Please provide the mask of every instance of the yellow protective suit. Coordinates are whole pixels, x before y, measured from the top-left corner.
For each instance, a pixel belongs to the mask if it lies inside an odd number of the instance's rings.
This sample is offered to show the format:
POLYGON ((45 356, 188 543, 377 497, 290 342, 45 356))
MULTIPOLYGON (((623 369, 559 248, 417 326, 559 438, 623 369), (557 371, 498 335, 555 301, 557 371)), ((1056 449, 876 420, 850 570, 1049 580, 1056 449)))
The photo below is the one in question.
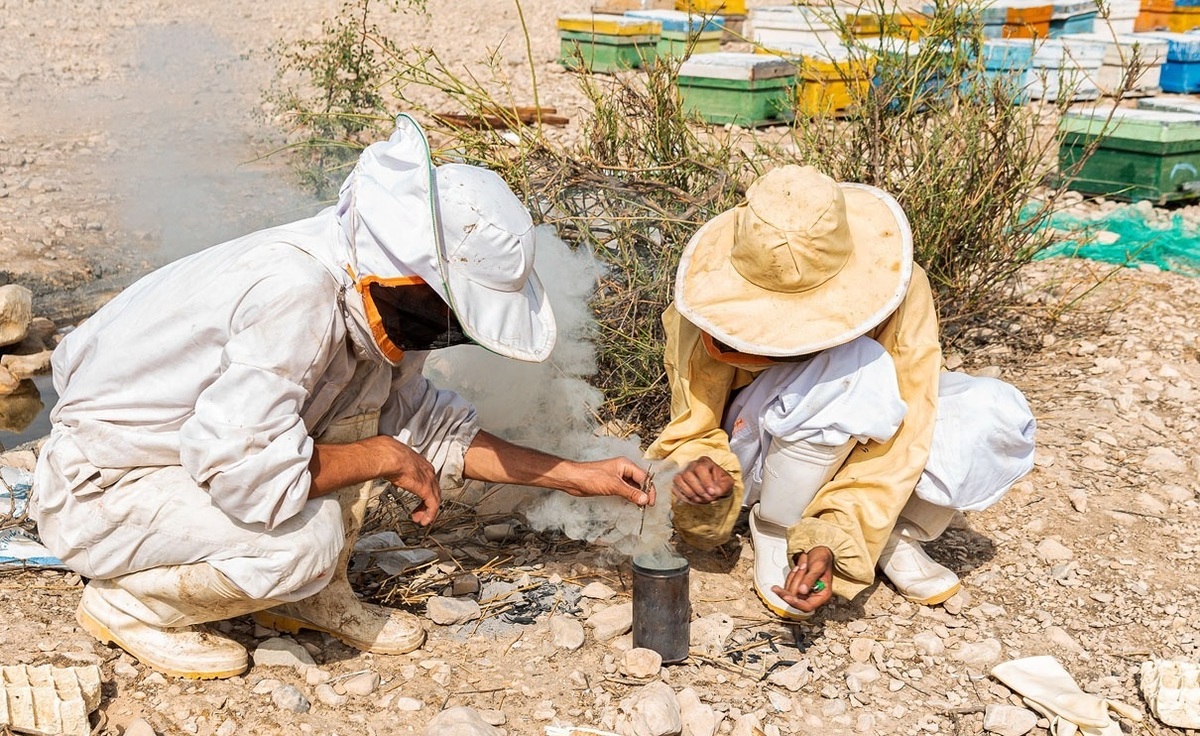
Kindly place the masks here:
MULTIPOLYGON (((927 275, 916 266, 905 298, 898 309, 867 335, 882 345, 895 363, 901 397, 909 409, 898 431, 888 442, 859 444, 831 481, 820 490, 800 521, 788 530, 789 555, 818 546, 828 546, 835 556, 834 593, 850 599, 874 582, 875 564, 900 513, 911 495, 929 458, 937 406, 939 375, 942 365, 936 310, 927 275)), ((672 499, 675 528, 687 543, 706 550, 727 542, 740 509, 744 492, 741 470, 721 424, 732 393, 754 381, 756 374, 772 364, 756 357, 715 357, 705 345, 701 330, 683 318, 672 304, 663 315, 667 341, 664 360, 672 392, 671 421, 647 451, 648 458, 669 461, 681 468, 705 455, 734 476, 734 491, 729 497, 701 506, 672 499)))

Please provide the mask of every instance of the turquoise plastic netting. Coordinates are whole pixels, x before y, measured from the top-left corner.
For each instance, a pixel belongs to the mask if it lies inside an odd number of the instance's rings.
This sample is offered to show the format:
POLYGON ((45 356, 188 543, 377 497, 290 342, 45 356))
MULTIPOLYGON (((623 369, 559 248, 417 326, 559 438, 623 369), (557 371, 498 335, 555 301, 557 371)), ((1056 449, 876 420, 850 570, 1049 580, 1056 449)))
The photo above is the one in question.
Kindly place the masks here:
POLYGON ((1051 257, 1078 257, 1132 267, 1142 264, 1152 264, 1166 270, 1200 277, 1200 227, 1185 220, 1182 215, 1128 205, 1092 218, 1084 218, 1064 213, 1053 214, 1046 226, 1070 234, 1037 256, 1038 260, 1051 257))

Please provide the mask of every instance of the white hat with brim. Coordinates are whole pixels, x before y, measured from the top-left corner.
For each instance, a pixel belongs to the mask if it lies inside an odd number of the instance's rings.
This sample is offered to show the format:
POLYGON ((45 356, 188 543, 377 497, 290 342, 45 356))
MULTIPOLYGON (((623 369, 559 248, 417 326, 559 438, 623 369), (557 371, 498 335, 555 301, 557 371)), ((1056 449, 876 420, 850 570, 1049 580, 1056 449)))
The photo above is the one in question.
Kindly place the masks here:
POLYGON ((436 168, 437 204, 441 231, 439 269, 447 291, 444 295, 467 335, 481 345, 498 354, 526 361, 539 362, 548 357, 556 340, 556 324, 546 292, 534 269, 535 231, 528 212, 498 174, 475 166, 448 164, 436 168))
POLYGON ((750 186, 744 203, 715 217, 698 230, 685 247, 676 274, 675 303, 680 314, 715 339, 739 352, 769 357, 805 356, 852 340, 872 330, 897 309, 906 294, 913 268, 912 237, 908 222, 897 200, 881 190, 867 185, 837 182, 811 168, 789 165, 768 172, 750 186))
POLYGON ((337 209, 353 244, 350 270, 360 284, 370 279, 386 286, 416 276, 432 287, 451 308, 463 330, 476 344, 503 356, 535 363, 547 359, 555 344, 556 326, 548 297, 534 269, 535 233, 530 214, 506 183, 494 172, 475 166, 448 164, 434 168, 422 129, 411 117, 401 114, 391 139, 368 147, 344 185, 337 209))

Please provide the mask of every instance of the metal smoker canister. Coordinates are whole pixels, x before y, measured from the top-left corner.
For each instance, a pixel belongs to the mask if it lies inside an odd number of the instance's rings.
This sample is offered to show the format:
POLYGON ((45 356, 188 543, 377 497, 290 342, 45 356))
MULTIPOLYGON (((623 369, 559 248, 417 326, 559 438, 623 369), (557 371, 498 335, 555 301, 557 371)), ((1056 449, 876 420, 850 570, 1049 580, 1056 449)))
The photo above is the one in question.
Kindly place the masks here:
POLYGON ((633 559, 633 614, 632 627, 634 647, 650 649, 660 654, 664 664, 679 663, 688 657, 690 630, 689 564, 686 559, 672 555, 640 555, 633 559))

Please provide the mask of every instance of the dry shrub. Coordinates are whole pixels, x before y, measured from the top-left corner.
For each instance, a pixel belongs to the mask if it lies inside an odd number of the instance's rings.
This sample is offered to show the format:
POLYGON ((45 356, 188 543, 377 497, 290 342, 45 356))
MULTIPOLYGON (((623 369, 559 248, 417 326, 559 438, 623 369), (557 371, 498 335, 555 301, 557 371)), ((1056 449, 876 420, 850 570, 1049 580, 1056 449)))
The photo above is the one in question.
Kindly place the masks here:
MULTIPOLYGON (((917 260, 930 272, 944 323, 955 334, 963 323, 989 318, 1012 302, 1015 273, 1048 245, 1044 220, 1057 209, 1066 178, 1054 175, 1058 138, 1050 124, 1068 103, 1012 104, 1012 88, 983 76, 977 2, 939 4, 928 23, 921 53, 880 58, 876 83, 857 97, 850 112, 800 114, 785 135, 762 135, 740 129, 705 126, 683 109, 675 82, 680 61, 665 58, 644 69, 612 75, 575 74, 591 105, 580 120, 582 135, 571 140, 538 123, 510 94, 502 66, 492 59, 487 82, 451 67, 429 50, 404 50, 366 30, 360 40, 376 44, 370 68, 379 89, 390 85, 396 110, 414 111, 424 120, 440 159, 482 164, 502 174, 540 220, 554 224, 566 241, 592 249, 608 266, 593 303, 599 327, 599 372, 595 380, 606 396, 604 419, 619 419, 645 435, 656 431, 668 417, 669 397, 661 362, 664 338, 659 317, 670 300, 679 253, 693 232, 711 217, 736 204, 758 172, 786 163, 811 163, 838 179, 873 184, 895 194, 907 212, 914 232, 917 260), (445 115, 450 112, 493 124, 465 127, 445 115)), ((363 29, 370 0, 351 2, 363 29)), ((876 0, 879 14, 887 16, 884 0, 876 0)), ((1064 82, 1069 99, 1072 79, 1064 82)))

